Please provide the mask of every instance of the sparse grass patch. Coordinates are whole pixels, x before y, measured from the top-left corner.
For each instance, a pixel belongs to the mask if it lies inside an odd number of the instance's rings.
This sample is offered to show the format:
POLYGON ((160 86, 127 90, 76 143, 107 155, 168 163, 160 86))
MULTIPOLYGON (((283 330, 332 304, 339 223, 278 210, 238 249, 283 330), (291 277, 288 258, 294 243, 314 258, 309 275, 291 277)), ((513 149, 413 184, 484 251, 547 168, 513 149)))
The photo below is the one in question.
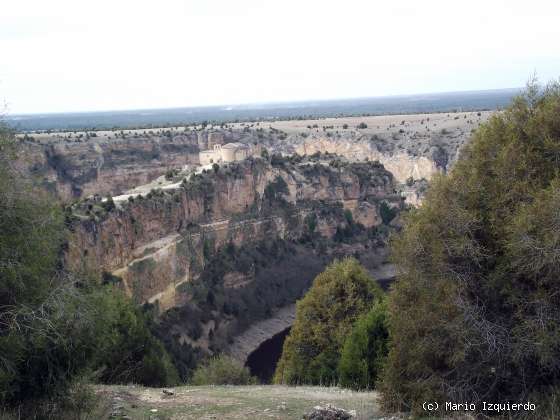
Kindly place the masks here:
POLYGON ((172 388, 174 395, 167 395, 157 388, 110 386, 97 387, 98 392, 109 400, 117 398, 123 408, 122 413, 133 419, 148 419, 156 417, 161 420, 168 419, 197 420, 204 419, 247 420, 271 418, 279 420, 299 420, 316 405, 324 405, 328 403, 347 410, 357 410, 355 420, 371 420, 383 417, 378 409, 376 392, 355 392, 334 387, 321 387, 301 386, 295 387, 266 385, 238 386, 219 385, 221 386, 185 386, 172 388), (154 408, 158 412, 151 412, 154 408))

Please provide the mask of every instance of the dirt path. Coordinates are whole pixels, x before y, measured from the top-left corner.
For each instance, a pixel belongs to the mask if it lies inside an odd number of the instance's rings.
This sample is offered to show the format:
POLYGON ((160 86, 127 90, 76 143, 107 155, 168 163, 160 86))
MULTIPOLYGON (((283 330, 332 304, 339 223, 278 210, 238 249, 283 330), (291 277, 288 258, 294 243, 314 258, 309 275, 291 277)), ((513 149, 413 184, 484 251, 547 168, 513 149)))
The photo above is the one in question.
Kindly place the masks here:
POLYGON ((201 386, 195 387, 187 386, 167 389, 173 392, 173 395, 165 394, 162 389, 133 386, 96 386, 96 392, 106 401, 106 418, 120 419, 159 420, 227 420, 231 419, 256 420, 266 419, 289 420, 301 420, 302 416, 315 406, 330 404, 344 409, 356 411, 356 420, 377 419, 383 417, 378 408, 376 392, 355 392, 338 388, 316 387, 292 387, 267 385, 269 386, 201 386))

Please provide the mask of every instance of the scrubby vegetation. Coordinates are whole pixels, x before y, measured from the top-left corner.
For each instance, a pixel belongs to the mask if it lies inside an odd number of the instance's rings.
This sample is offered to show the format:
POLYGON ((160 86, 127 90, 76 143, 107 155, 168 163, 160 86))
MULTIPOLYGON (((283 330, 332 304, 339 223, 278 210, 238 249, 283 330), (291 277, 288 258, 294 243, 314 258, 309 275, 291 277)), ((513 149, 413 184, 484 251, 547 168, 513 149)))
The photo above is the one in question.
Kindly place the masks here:
POLYGON ((153 326, 153 316, 151 312, 138 307, 118 290, 109 290, 98 292, 91 300, 96 312, 96 322, 98 326, 95 337, 96 354, 91 361, 92 365, 97 368, 97 379, 101 382, 111 384, 116 383, 120 384, 137 383, 149 386, 160 386, 173 385, 179 383, 179 376, 171 360, 162 343, 152 334, 153 326))
POLYGON ((14 408, 25 418, 63 418, 62 408, 72 405, 68 398, 76 381, 83 376, 107 382, 136 382, 159 385, 176 382, 177 376, 161 344, 152 335, 147 317, 127 299, 111 287, 97 284, 89 273, 75 273, 64 270, 61 257, 66 243, 66 227, 61 205, 20 175, 12 163, 18 147, 10 132, 0 126, 0 405, 14 408))
POLYGON ((504 112, 495 115, 477 131, 450 175, 436 178, 430 187, 423 206, 407 216, 404 231, 393 240, 394 259, 402 273, 389 298, 391 344, 382 384, 384 406, 389 409, 421 411, 422 401, 460 401, 479 402, 531 401, 540 403, 536 418, 557 418, 560 384, 560 303, 558 251, 560 244, 560 224, 558 209, 560 205, 560 84, 554 83, 542 90, 534 84, 504 112))
POLYGON ((248 368, 243 366, 237 360, 225 355, 220 355, 209 359, 206 363, 201 364, 195 371, 190 382, 194 385, 249 385, 257 383, 257 379, 251 376, 248 368))

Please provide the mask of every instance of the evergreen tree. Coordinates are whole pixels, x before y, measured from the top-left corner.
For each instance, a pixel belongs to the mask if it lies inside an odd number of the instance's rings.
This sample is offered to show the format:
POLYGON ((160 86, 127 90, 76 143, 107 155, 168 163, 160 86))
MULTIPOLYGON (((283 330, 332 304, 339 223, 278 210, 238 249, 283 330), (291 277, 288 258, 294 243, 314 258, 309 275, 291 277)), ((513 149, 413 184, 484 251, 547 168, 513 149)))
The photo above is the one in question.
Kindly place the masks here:
POLYGON ((296 384, 304 383, 315 384, 330 384, 338 382, 338 365, 343 344, 352 326, 359 316, 367 312, 376 300, 381 298, 383 292, 355 258, 347 258, 341 261, 336 261, 327 267, 325 271, 316 277, 311 288, 302 300, 298 302, 295 322, 284 344, 282 355, 277 367, 274 379, 275 383, 296 384))
POLYGON ((361 316, 354 325, 351 332, 346 338, 342 351, 338 368, 341 386, 352 388, 357 390, 373 388, 384 364, 387 355, 388 337, 386 310, 385 301, 378 301, 367 314, 361 316))
POLYGON ((560 221, 558 210, 560 190, 560 84, 554 83, 542 90, 533 83, 506 111, 497 113, 479 128, 449 176, 436 177, 428 191, 424 204, 408 216, 404 229, 393 242, 393 257, 401 272, 389 299, 391 345, 383 380, 383 403, 390 410, 411 409, 421 411, 422 401, 524 401, 552 397, 560 384, 560 267, 557 257, 560 249, 560 221))

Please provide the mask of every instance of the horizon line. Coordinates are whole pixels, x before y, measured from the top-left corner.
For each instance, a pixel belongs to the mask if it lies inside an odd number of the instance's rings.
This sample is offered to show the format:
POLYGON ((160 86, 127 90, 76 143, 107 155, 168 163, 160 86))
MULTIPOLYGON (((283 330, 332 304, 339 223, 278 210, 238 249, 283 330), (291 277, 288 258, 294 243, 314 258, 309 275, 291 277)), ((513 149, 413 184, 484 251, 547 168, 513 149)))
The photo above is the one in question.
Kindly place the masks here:
POLYGON ((115 109, 107 109, 71 111, 37 112, 6 114, 4 116, 7 120, 12 119, 9 117, 48 115, 73 114, 107 113, 120 112, 157 111, 180 109, 211 108, 232 107, 244 107, 270 105, 301 104, 312 102, 347 101, 373 99, 412 97, 416 96, 467 93, 474 93, 523 90, 523 87, 510 87, 508 88, 480 89, 470 90, 443 91, 403 94, 399 94, 372 96, 345 97, 318 99, 284 100, 277 101, 236 103, 227 103, 208 105, 179 106, 155 108, 137 108, 115 109))

